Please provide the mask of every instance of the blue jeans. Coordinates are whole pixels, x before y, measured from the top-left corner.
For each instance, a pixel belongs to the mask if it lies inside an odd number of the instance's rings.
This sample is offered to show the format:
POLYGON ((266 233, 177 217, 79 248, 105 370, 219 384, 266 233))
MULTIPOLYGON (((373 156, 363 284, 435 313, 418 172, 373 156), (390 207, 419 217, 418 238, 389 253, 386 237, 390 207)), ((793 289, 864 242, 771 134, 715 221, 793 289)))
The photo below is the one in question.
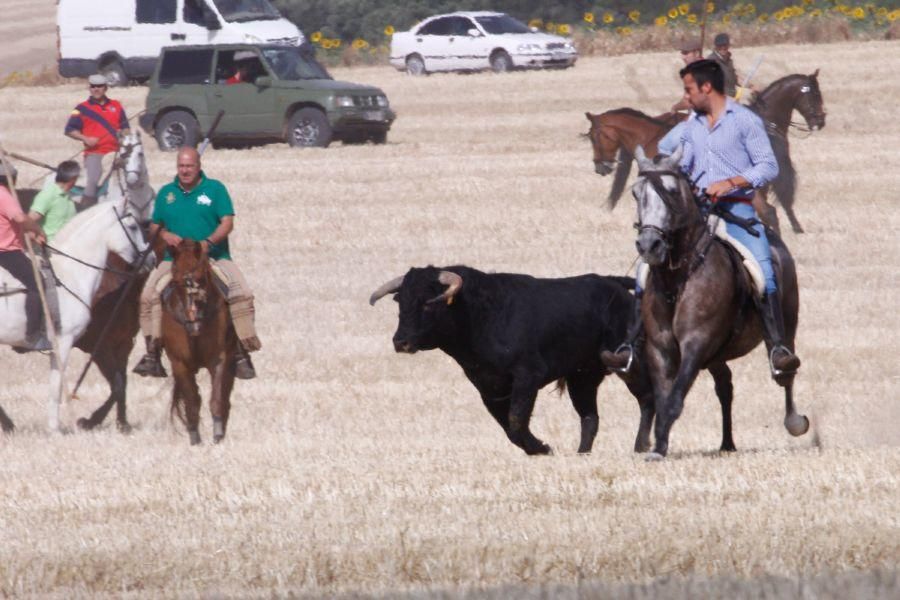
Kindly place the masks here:
MULTIPOLYGON (((763 225, 759 222, 752 228, 759 233, 759 237, 755 237, 738 225, 725 222, 728 234, 738 240, 748 248, 760 265, 765 279, 765 291, 767 295, 778 290, 772 263, 770 246, 763 225)), ((740 202, 721 201, 720 204, 728 208, 730 213, 743 219, 758 219, 756 212, 752 205, 740 202)), ((643 291, 638 280, 635 287, 635 293, 642 293, 643 291)))
MULTIPOLYGON (((747 247, 759 263, 765 278, 765 289, 767 295, 778 290, 772 263, 770 246, 763 226, 760 222, 753 226, 754 231, 759 232, 759 237, 755 237, 738 225, 730 223, 726 223, 728 234, 736 239, 747 247)), ((758 219, 756 212, 752 205, 740 202, 720 201, 727 208, 729 213, 743 219, 758 219)))

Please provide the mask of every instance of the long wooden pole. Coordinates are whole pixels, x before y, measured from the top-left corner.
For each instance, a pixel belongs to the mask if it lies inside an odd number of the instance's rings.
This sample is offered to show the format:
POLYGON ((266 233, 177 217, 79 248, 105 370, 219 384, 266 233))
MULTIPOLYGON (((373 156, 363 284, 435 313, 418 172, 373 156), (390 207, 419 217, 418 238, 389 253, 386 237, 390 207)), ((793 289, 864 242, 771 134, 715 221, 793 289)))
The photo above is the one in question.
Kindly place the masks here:
POLYGON ((701 9, 702 13, 701 20, 700 50, 701 54, 701 58, 703 58, 703 50, 705 43, 705 37, 708 11, 707 10, 707 0, 704 0, 701 4, 701 9))
MULTIPOLYGON (((45 328, 51 343, 53 357, 60 372, 60 387, 57 391, 57 399, 63 400, 65 385, 64 375, 61 364, 57 334, 47 300, 43 281, 30 238, 27 234, 23 234, 28 255, 31 262, 43 310, 45 321, 45 328)), ((0 143, 0 161, 3 165, 6 173, 10 191, 17 204, 21 207, 16 188, 11 176, 12 168, 2 143, 0 143)))

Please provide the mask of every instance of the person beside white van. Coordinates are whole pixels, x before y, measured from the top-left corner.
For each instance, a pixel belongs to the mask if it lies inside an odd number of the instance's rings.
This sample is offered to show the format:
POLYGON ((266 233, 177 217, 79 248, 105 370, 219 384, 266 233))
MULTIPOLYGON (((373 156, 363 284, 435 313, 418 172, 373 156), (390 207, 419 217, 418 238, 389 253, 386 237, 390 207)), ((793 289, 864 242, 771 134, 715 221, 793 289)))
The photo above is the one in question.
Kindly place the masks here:
POLYGON ((88 79, 90 95, 87 100, 78 104, 72 112, 65 126, 65 135, 82 143, 84 148, 84 161, 86 181, 80 204, 82 210, 95 204, 97 200, 99 181, 102 175, 104 156, 117 152, 119 145, 119 135, 130 133, 129 123, 124 108, 118 101, 108 98, 106 94, 108 87, 106 78, 99 74, 94 74, 88 79))

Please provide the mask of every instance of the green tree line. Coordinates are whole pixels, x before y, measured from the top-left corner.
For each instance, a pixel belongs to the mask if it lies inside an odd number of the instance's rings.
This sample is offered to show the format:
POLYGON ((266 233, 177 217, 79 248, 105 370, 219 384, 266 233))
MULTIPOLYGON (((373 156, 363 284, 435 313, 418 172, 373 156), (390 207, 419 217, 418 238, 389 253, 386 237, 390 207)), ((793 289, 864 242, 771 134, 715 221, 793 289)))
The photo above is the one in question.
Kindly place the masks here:
MULTIPOLYGON (((428 16, 461 10, 492 10, 507 13, 525 22, 538 18, 546 22, 581 24, 586 13, 601 15, 607 12, 624 15, 636 10, 641 14, 641 22, 650 25, 655 17, 683 4, 690 5, 691 12, 702 13, 705 2, 679 2, 671 0, 557 0, 551 2, 536 0, 272 0, 285 16, 298 25, 308 35, 318 30, 325 36, 348 41, 359 38, 374 42, 383 41, 387 25, 401 32, 428 16)), ((873 3, 891 10, 900 7, 900 0, 876 0, 869 2, 854 0, 796 0, 789 2, 774 0, 760 0, 716 2, 712 0, 714 12, 727 11, 737 5, 752 4, 758 12, 772 12, 791 5, 826 8, 839 4, 862 6, 873 3)))

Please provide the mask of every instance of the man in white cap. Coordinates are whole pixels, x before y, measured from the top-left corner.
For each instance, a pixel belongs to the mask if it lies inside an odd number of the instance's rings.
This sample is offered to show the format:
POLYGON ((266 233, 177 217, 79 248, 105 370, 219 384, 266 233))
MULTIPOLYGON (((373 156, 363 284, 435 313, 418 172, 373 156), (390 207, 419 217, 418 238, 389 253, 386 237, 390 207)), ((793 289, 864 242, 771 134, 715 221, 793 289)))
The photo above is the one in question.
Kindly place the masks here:
POLYGON ((90 95, 87 100, 77 105, 71 114, 65 128, 65 135, 81 142, 84 147, 84 163, 86 175, 86 182, 81 202, 82 209, 95 204, 97 199, 99 181, 102 175, 103 157, 118 150, 119 136, 130 132, 125 110, 119 102, 107 97, 107 80, 103 75, 95 74, 88 78, 90 95))
POLYGON ((259 62, 256 54, 251 51, 237 51, 234 56, 235 67, 236 69, 235 73, 224 82, 228 85, 242 83, 252 83, 257 66, 259 62))
POLYGON ((47 338, 39 294, 31 261, 24 251, 24 235, 28 235, 37 242, 44 243, 46 238, 39 224, 27 215, 10 192, 11 186, 15 184, 16 170, 10 164, 10 174, 0 162, 0 268, 4 269, 25 287, 26 337, 16 350, 21 351, 36 351, 49 350, 52 346, 47 338))

